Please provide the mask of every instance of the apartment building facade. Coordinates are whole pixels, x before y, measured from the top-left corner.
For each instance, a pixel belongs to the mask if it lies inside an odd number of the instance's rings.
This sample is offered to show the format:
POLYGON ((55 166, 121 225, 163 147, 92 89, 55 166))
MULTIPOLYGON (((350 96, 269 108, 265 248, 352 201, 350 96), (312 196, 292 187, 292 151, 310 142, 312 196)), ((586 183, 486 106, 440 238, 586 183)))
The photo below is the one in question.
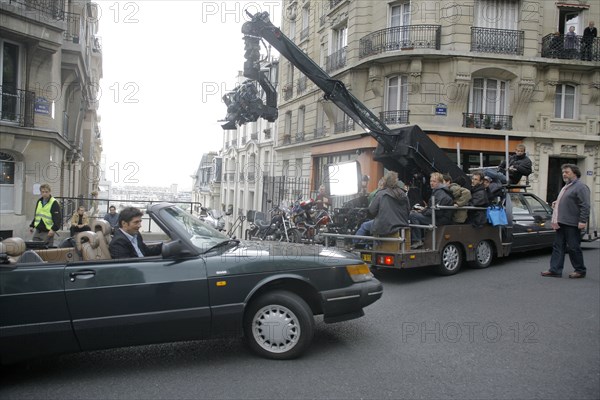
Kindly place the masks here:
POLYGON ((2 107, 0 113, 0 194, 1 231, 4 238, 13 235, 27 237, 29 224, 33 217, 35 203, 39 196, 39 185, 45 183, 51 184, 53 196, 73 197, 78 196, 90 197, 98 189, 102 143, 98 116, 99 82, 102 77, 102 57, 101 40, 98 34, 98 6, 89 1, 50 0, 0 0, 0 65, 2 107))
POLYGON ((192 200, 196 205, 193 211, 195 215, 199 215, 201 211, 200 207, 221 209, 220 193, 221 195, 220 187, 222 176, 222 158, 217 152, 211 151, 202 155, 201 160, 196 172, 192 177, 193 181, 192 186, 192 200))
MULTIPOLYGON (((347 88, 391 128, 417 124, 466 171, 470 168, 498 165, 504 157, 506 146, 513 153, 516 144, 524 143, 534 164, 534 171, 529 180, 533 191, 550 202, 556 199, 561 186, 560 165, 565 162, 577 163, 583 174, 582 179, 591 188, 595 210, 600 208, 599 150, 600 146, 600 38, 586 39, 581 35, 589 22, 600 20, 600 7, 588 1, 558 2, 554 1, 482 0, 460 2, 337 0, 285 0, 281 30, 334 78, 343 81, 347 88), (575 38, 568 34, 570 26, 575 26, 575 38)), ((323 93, 283 57, 280 61, 280 91, 276 174, 310 176, 314 189, 322 182, 325 164, 358 159, 364 174, 377 178, 383 175, 383 167, 371 158, 377 143, 333 104, 323 99, 323 93)), ((374 189, 378 179, 370 179, 369 189, 374 189)))

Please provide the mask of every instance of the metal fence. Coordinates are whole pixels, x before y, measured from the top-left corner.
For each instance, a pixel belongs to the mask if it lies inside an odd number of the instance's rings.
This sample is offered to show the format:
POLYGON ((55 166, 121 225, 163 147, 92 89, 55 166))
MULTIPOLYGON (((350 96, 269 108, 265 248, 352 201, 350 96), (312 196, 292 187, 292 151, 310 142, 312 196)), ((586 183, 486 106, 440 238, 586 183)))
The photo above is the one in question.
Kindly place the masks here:
MULTIPOLYGON (((79 196, 80 197, 55 197, 61 207, 63 223, 63 228, 70 226, 70 221, 79 206, 84 206, 90 218, 103 218, 108 211, 110 206, 115 206, 118 212, 122 209, 129 206, 139 207, 144 212, 149 205, 163 202, 163 200, 153 201, 139 200, 104 199, 79 196)), ((188 201, 180 201, 164 200, 166 202, 175 204, 195 215, 199 215, 202 204, 198 202, 188 201)), ((153 231, 152 220, 147 216, 142 217, 144 229, 148 232, 153 231)))

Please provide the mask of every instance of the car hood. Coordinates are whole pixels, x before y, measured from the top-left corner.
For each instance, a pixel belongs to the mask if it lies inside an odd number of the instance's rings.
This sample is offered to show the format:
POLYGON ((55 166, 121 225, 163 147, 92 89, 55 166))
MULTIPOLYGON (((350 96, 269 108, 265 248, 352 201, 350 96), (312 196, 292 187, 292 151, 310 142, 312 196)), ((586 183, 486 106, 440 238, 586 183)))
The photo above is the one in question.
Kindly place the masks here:
POLYGON ((241 241, 238 246, 231 248, 220 254, 220 257, 246 258, 258 260, 262 259, 267 260, 279 259, 300 260, 307 261, 312 260, 318 263, 339 264, 347 264, 350 259, 353 263, 360 262, 360 258, 356 254, 338 249, 334 247, 327 247, 316 245, 299 244, 275 242, 241 241))

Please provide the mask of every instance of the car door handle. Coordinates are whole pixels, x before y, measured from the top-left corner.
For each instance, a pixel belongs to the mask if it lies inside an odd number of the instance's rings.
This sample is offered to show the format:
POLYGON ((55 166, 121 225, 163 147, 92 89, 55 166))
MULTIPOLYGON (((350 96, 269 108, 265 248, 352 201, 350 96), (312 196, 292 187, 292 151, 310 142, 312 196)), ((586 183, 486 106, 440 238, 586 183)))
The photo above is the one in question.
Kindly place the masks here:
POLYGON ((82 271, 73 272, 69 274, 70 278, 70 281, 73 282, 77 279, 89 279, 93 277, 94 277, 96 272, 93 270, 80 270, 82 271))

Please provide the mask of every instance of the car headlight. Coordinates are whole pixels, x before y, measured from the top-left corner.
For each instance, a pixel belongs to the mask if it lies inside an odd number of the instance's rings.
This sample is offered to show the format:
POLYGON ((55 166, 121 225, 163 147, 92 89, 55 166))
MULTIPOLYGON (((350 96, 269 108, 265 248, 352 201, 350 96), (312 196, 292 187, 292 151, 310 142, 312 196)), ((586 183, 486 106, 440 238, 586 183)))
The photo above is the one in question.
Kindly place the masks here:
POLYGON ((350 265, 346 266, 347 272, 351 278, 355 282, 362 282, 370 280, 373 278, 373 274, 371 273, 368 265, 364 263, 362 264, 350 265))

